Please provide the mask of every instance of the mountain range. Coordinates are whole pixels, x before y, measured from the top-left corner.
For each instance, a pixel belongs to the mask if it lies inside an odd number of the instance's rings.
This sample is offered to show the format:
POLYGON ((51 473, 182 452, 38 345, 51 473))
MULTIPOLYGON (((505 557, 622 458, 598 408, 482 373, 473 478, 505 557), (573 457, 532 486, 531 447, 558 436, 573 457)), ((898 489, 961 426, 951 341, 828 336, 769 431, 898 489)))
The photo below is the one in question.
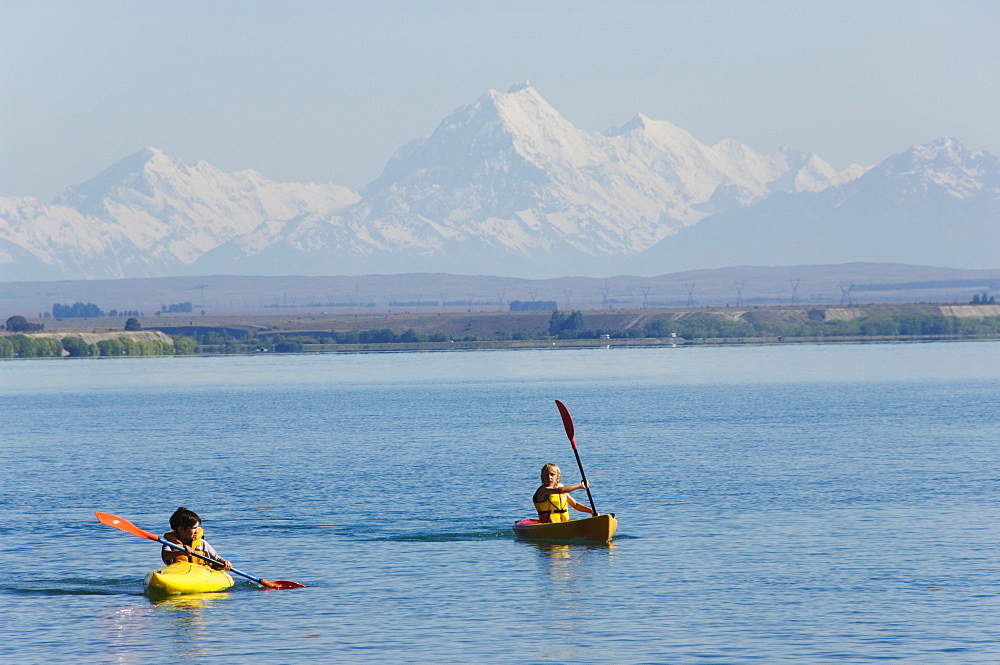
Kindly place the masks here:
POLYGON ((526 277, 648 275, 731 265, 791 265, 869 261, 970 268, 996 267, 1000 233, 1000 160, 988 153, 969 150, 952 138, 910 148, 869 169, 855 164, 839 172, 817 156, 786 148, 766 156, 730 139, 708 147, 677 126, 641 115, 602 133, 580 130, 567 121, 528 84, 517 84, 504 94, 493 90, 450 114, 430 135, 405 144, 390 159, 380 176, 360 191, 333 184, 276 183, 251 170, 228 174, 202 161, 191 167, 155 148, 145 148, 45 204, 31 197, 0 198, 0 282, 204 275, 335 275, 443 273, 526 277))

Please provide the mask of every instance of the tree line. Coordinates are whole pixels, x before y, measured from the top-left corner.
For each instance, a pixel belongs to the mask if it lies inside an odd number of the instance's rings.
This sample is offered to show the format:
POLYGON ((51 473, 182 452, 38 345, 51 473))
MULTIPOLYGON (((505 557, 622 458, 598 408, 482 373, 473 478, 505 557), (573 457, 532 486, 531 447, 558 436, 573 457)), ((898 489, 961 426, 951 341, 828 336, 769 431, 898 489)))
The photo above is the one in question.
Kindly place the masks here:
POLYGON ((535 334, 524 331, 512 333, 504 332, 488 336, 450 335, 441 332, 426 334, 410 329, 400 333, 387 329, 334 332, 310 335, 260 334, 253 338, 238 339, 226 333, 212 332, 196 335, 195 339, 200 346, 225 353, 269 352, 288 353, 307 351, 314 345, 394 344, 401 343, 502 341, 513 340, 676 338, 685 340, 769 338, 783 337, 811 339, 865 337, 983 337, 1000 335, 1000 317, 962 318, 937 314, 908 314, 825 321, 817 317, 801 323, 783 324, 766 322, 734 321, 708 315, 697 315, 679 319, 656 319, 641 327, 619 330, 588 327, 583 313, 579 311, 565 313, 554 309, 545 333, 535 334))
POLYGON ((23 334, 0 336, 0 358, 86 357, 126 357, 176 355, 187 355, 195 353, 197 344, 193 338, 182 336, 173 336, 171 342, 152 340, 138 340, 125 336, 88 343, 81 337, 69 335, 63 338, 45 337, 35 337, 23 334))
MULTIPOLYGON (((254 338, 238 339, 226 333, 210 332, 194 336, 171 336, 173 343, 133 339, 125 336, 89 344, 80 337, 71 335, 61 338, 38 338, 24 334, 0 336, 0 358, 59 357, 96 357, 178 355, 209 351, 232 354, 258 352, 296 353, 309 350, 314 345, 341 345, 464 342, 517 340, 676 338, 687 340, 769 338, 782 337, 811 339, 865 337, 984 337, 1000 335, 1000 317, 962 318, 937 314, 909 314, 826 321, 817 316, 803 323, 783 324, 768 322, 734 321, 705 314, 678 319, 663 318, 654 320, 641 327, 620 330, 589 328, 582 312, 553 310, 545 333, 533 334, 525 331, 497 333, 491 336, 453 335, 439 332, 427 334, 410 329, 400 333, 387 329, 334 332, 312 335, 261 334, 254 338)), ((42 328, 17 316, 7 320, 7 331, 42 328)), ((126 324, 127 331, 140 329, 138 320, 130 319, 126 324)))
POLYGON ((812 319, 799 323, 787 323, 736 321, 710 316, 693 316, 675 320, 657 319, 640 328, 620 331, 608 330, 581 330, 576 336, 580 338, 594 338, 606 335, 612 338, 631 338, 642 337, 659 338, 674 335, 687 340, 706 339, 737 339, 769 337, 787 337, 820 339, 830 337, 934 337, 939 336, 982 337, 1000 335, 1000 317, 966 318, 936 314, 922 314, 906 313, 886 316, 864 317, 848 320, 826 320, 812 319))

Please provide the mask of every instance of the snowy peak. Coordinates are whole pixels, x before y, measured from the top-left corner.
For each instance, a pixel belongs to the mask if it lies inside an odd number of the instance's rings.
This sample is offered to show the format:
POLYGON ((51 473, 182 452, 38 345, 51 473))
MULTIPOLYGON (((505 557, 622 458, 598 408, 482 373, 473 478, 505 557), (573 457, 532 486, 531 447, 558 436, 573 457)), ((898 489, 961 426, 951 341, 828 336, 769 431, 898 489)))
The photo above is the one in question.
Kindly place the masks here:
POLYGON ((83 214, 122 220, 124 215, 161 217, 168 214, 176 224, 199 226, 209 223, 217 227, 234 227, 243 233, 267 218, 284 218, 310 211, 332 211, 355 202, 359 196, 347 188, 331 185, 288 185, 269 181, 254 170, 226 173, 203 161, 191 167, 155 148, 148 147, 125 158, 88 181, 72 187, 54 201, 55 205, 71 206, 83 214))
MULTIPOLYGON (((969 151, 952 138, 913 147, 889 158, 860 177, 817 193, 805 189, 767 197, 745 208, 735 208, 707 218, 645 252, 631 264, 637 269, 680 270, 751 264, 756 265, 841 264, 855 261, 955 267, 983 267, 997 264, 996 247, 1000 246, 1000 160, 988 153, 969 151)), ((802 161, 794 152, 787 155, 796 179, 824 165, 813 160, 802 161)))
MULTIPOLYGON (((690 132, 668 121, 651 119, 646 115, 639 113, 632 120, 620 129, 628 128, 628 131, 641 132, 646 140, 664 147, 678 147, 682 146, 689 147, 696 146, 703 147, 690 132)), ((609 130, 604 133, 609 136, 625 133, 620 131, 609 130)))
POLYGON ((121 160, 84 183, 73 186, 53 201, 58 205, 69 205, 86 214, 102 214, 106 212, 102 205, 104 198, 131 190, 153 197, 154 182, 167 182, 183 177, 185 166, 178 161, 173 160, 161 151, 154 148, 147 147, 121 160))
POLYGON ((88 277, 151 276, 177 270, 198 260, 203 254, 234 238, 247 233, 269 219, 285 220, 307 212, 328 214, 358 200, 357 192, 335 185, 309 185, 274 183, 251 170, 228 174, 202 161, 191 167, 157 149, 147 148, 127 157, 82 184, 70 188, 51 205, 29 210, 22 204, 16 219, 0 205, 0 242, 16 242, 49 266, 41 270, 60 277, 77 264, 88 264, 78 272, 88 277))
POLYGON ((985 197, 991 199, 1000 199, 1000 158, 984 151, 971 151, 955 138, 944 138, 926 144, 914 146, 903 152, 888 159, 865 175, 865 179, 904 182, 903 190, 916 193, 925 191, 930 187, 934 187, 951 196, 959 198, 985 197))
POLYGON ((637 114, 633 118, 623 125, 606 129, 603 135, 607 137, 616 137, 634 131, 640 131, 646 128, 647 118, 641 114, 637 114))
POLYGON ((477 242, 526 257, 564 250, 592 255, 638 252, 713 212, 747 205, 775 191, 817 190, 839 182, 836 173, 821 161, 805 154, 764 156, 733 140, 707 147, 682 128, 638 114, 626 124, 601 133, 579 130, 560 115, 534 88, 525 83, 513 86, 506 94, 493 90, 448 115, 429 136, 399 149, 378 179, 363 190, 363 202, 346 213, 347 223, 367 232, 380 228, 379 247, 411 242, 402 229, 421 229, 422 250, 439 253, 445 241, 477 242))
POLYGON ((528 84, 514 86, 514 92, 503 93, 492 90, 472 102, 457 109, 441 122, 430 135, 406 145, 392 157, 381 175, 364 189, 363 197, 377 197, 389 190, 406 189, 409 195, 421 198, 432 194, 436 196, 459 189, 483 187, 492 190, 510 191, 548 180, 547 170, 552 164, 581 163, 591 158, 587 134, 572 126, 528 84), (503 182, 485 183, 491 179, 499 179, 503 182))

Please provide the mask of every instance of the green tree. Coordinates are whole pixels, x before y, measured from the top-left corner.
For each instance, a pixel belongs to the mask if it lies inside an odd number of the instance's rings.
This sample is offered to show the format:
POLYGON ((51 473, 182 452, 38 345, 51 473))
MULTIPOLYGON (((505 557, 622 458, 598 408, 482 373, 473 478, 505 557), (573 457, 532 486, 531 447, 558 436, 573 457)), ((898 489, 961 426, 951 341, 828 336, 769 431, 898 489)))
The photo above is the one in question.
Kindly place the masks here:
POLYGON ((36 347, 36 357, 61 357, 63 352, 62 346, 58 340, 54 338, 36 338, 34 340, 36 347))
POLYGON ((410 343, 419 342, 423 341, 423 337, 411 328, 404 332, 399 338, 400 342, 410 343))
POLYGON ((125 355, 125 351, 123 343, 115 338, 110 339, 97 342, 98 351, 100 356, 110 356, 112 357, 125 355))
POLYGON ((549 334, 556 337, 562 329, 566 318, 564 314, 558 310, 553 310, 549 322, 549 334))
POLYGON ((585 321, 582 312, 575 309, 565 321, 563 328, 564 331, 568 331, 574 333, 579 333, 585 329, 585 321))
POLYGON ((13 358, 15 354, 14 350, 14 346, 10 339, 6 337, 0 337, 0 358, 13 358))
POLYGON ((142 330, 141 324, 137 318, 131 317, 126 320, 124 328, 125 331, 138 331, 142 330))
POLYGON ((373 330, 361 331, 359 342, 366 344, 374 344, 395 343, 399 341, 399 336, 390 329, 379 329, 373 330))
POLYGON ((14 347, 15 357, 27 358, 32 357, 37 357, 37 346, 32 338, 22 334, 10 336, 10 340, 14 347))
POLYGON ((13 332, 33 332, 43 330, 44 324, 30 323, 24 316, 18 315, 9 317, 6 321, 6 330, 13 332))
POLYGON ((174 354, 179 355, 193 355, 196 351, 197 343, 193 338, 185 336, 179 335, 173 337, 173 344, 174 354))
POLYGON ((562 338, 571 338, 580 336, 585 327, 585 322, 582 312, 574 310, 568 317, 558 310, 554 310, 550 318, 549 325, 549 334, 552 336, 558 336, 562 338))
POLYGON ((347 331, 340 333, 336 333, 337 342, 341 344, 355 344, 360 343, 360 335, 358 331, 347 331))
POLYGON ((81 337, 66 337, 61 340, 61 344, 70 357, 88 357, 93 355, 91 346, 85 342, 81 337))

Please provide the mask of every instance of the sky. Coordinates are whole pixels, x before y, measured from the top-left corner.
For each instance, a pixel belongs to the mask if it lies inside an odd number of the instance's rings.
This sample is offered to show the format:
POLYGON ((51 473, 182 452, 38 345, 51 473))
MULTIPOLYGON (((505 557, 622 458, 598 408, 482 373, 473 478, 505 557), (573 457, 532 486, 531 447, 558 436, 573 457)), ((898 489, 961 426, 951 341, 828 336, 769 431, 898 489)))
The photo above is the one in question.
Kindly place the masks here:
POLYGON ((870 166, 915 144, 953 136, 972 149, 1000 153, 1000 3, 992 0, 699 0, 505 0, 501 1, 167 0, 0 0, 0 197, 29 196, 46 201, 148 145, 190 164, 203 160, 227 172, 253 168, 274 181, 337 184, 360 189, 377 177, 393 153, 412 139, 427 135, 452 111, 494 89, 502 91, 525 79, 571 123, 596 132, 625 123, 637 113, 680 126, 708 145, 730 137, 763 154, 788 146, 818 155, 839 169, 855 162, 870 166))

